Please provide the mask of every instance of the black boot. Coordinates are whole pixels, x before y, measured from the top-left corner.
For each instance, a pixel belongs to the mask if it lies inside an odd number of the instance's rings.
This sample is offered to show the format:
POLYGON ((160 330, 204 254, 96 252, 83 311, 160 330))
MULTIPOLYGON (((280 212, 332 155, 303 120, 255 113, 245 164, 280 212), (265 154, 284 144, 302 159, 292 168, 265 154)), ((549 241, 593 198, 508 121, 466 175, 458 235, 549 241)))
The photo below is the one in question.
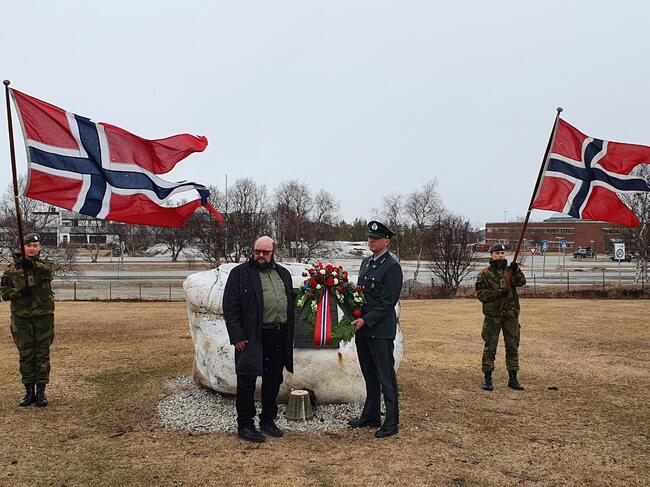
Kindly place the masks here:
POLYGON ((33 384, 24 384, 26 393, 23 399, 19 402, 19 406, 24 407, 31 406, 36 400, 34 389, 35 385, 33 384))
POLYGON ((37 407, 44 407, 48 405, 48 401, 46 397, 45 392, 46 384, 44 383, 38 383, 36 387, 36 403, 37 407))
POLYGON ((508 387, 509 387, 516 390, 524 390, 524 387, 518 382, 517 377, 517 371, 513 370, 509 370, 511 371, 508 371, 509 375, 508 387))
POLYGON ((492 372, 484 372, 484 382, 482 388, 486 391, 493 391, 492 372))

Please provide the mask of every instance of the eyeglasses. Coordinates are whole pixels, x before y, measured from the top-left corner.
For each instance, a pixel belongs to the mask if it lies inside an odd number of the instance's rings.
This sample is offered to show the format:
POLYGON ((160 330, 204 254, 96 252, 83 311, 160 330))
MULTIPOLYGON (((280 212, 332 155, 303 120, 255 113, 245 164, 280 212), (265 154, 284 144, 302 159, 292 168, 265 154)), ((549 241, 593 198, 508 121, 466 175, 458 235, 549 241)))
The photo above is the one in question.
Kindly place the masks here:
POLYGON ((271 254, 274 251, 270 250, 254 249, 254 254, 259 255, 267 256, 271 254))

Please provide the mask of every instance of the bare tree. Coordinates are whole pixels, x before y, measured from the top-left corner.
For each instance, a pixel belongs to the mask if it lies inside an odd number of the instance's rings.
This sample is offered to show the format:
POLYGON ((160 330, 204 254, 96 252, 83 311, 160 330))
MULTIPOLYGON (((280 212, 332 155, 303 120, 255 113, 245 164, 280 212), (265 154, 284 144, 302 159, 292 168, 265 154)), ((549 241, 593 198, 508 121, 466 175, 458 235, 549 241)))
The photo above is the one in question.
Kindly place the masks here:
MULTIPOLYGON (((623 199, 636 215, 640 222, 637 227, 624 230, 625 239, 629 246, 632 253, 636 255, 637 260, 635 282, 647 282, 648 278, 648 266, 650 262, 650 193, 646 192, 632 194, 624 194, 623 199)), ((639 165, 634 172, 634 176, 642 177, 650 183, 650 165, 639 165)))
POLYGON ((464 279, 470 273, 475 255, 473 249, 475 230, 471 227, 470 222, 460 216, 449 213, 445 213, 436 220, 432 226, 428 228, 425 237, 427 253, 430 262, 429 266, 432 273, 441 280, 444 287, 454 294, 464 279))
POLYGON ((225 219, 226 223, 227 241, 226 258, 238 263, 241 258, 247 256, 255 239, 262 235, 270 232, 269 213, 269 203, 266 188, 263 184, 257 185, 253 179, 248 178, 237 180, 229 191, 227 199, 228 211, 225 219))
POLYGON ((314 200, 307 185, 296 180, 290 180, 279 185, 274 192, 274 213, 273 218, 274 222, 276 246, 281 253, 289 256, 300 257, 300 252, 299 246, 303 243, 310 221, 310 215, 314 207, 314 200))
MULTIPOLYGON (((200 211, 195 214, 197 222, 195 230, 196 230, 194 243, 205 260, 216 266, 226 259, 227 238, 228 223, 224 226, 219 225, 210 214, 204 211, 200 211)), ((215 209, 221 213, 226 221, 228 217, 227 207, 224 195, 214 185, 208 188, 210 192, 209 201, 215 209)))
POLYGON ((300 256, 302 261, 307 262, 322 251, 324 241, 332 238, 335 231, 335 223, 338 216, 339 203, 331 193, 325 190, 320 190, 314 198, 314 202, 306 234, 303 235, 304 247, 304 253, 300 256))
POLYGON ((405 212, 403 198, 399 193, 393 193, 386 196, 382 199, 382 206, 379 212, 380 217, 384 223, 388 225, 390 229, 394 231, 396 235, 392 238, 391 246, 392 248, 394 244, 394 248, 398 261, 401 261, 400 246, 401 237, 403 232, 403 227, 405 223, 405 212))
POLYGON ((424 238, 426 231, 440 216, 444 210, 437 188, 438 183, 436 178, 425 183, 421 189, 414 191, 407 197, 404 210, 406 214, 414 224, 416 232, 417 252, 417 263, 414 275, 414 280, 417 281, 417 277, 420 269, 424 244, 424 238))
MULTIPOLYGON (((19 178, 19 200, 24 234, 35 232, 40 234, 44 244, 50 247, 57 246, 57 229, 59 218, 58 209, 52 206, 34 199, 24 196, 25 184, 25 178, 19 178)), ((13 189, 10 184, 0 200, 0 236, 2 248, 12 251, 18 250, 19 246, 18 230, 13 189)))
POLYGON ((171 261, 176 263, 181 252, 190 245, 194 237, 194 228, 196 224, 196 220, 191 216, 186 223, 181 227, 154 227, 153 233, 156 241, 164 245, 171 254, 171 261))
POLYGON ((107 222, 107 233, 118 236, 120 242, 124 242, 124 252, 130 255, 142 255, 148 248, 152 246, 155 240, 155 233, 152 227, 141 225, 129 224, 117 222, 107 222))

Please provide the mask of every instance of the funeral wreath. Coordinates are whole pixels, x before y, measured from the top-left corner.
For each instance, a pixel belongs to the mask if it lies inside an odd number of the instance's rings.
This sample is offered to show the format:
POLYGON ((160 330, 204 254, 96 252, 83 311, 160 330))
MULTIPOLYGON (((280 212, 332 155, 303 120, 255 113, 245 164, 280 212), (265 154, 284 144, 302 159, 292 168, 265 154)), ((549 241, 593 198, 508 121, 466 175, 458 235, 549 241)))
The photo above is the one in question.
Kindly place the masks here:
POLYGON ((362 316, 361 308, 365 301, 362 288, 349 281, 347 272, 341 266, 325 265, 319 261, 302 274, 305 279, 304 284, 300 286, 296 306, 302 310, 298 318, 305 326, 314 331, 314 346, 321 346, 333 342, 350 341, 354 335, 355 331, 352 321, 362 316), (332 322, 330 310, 332 306, 331 300, 334 300, 343 313, 342 319, 336 323, 332 322))

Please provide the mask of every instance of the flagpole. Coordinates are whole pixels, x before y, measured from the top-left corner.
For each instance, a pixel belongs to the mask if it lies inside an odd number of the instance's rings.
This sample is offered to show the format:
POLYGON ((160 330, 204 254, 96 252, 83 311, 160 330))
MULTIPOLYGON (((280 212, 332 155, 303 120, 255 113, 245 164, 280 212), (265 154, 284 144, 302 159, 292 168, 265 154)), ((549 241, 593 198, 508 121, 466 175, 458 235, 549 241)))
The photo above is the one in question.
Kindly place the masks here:
POLYGON ((550 150, 554 144, 558 120, 561 112, 563 111, 563 107, 557 107, 556 111, 556 115, 551 133, 543 159, 540 168, 525 218, 519 237, 514 256, 513 257, 512 262, 516 262, 518 257, 525 232, 527 226, 534 202, 536 198, 543 175, 546 165, 550 150))
MULTIPOLYGON (((24 246, 24 239, 22 221, 22 216, 20 208, 19 195, 19 190, 16 165, 15 149, 14 145, 13 128, 9 95, 9 90, 10 80, 4 80, 3 83, 5 87, 5 97, 7 113, 10 152, 11 160, 15 206, 19 241, 21 256, 24 262, 26 256, 24 246)), ((27 269, 23 267, 23 271, 26 285, 28 285, 28 276, 27 269)))

